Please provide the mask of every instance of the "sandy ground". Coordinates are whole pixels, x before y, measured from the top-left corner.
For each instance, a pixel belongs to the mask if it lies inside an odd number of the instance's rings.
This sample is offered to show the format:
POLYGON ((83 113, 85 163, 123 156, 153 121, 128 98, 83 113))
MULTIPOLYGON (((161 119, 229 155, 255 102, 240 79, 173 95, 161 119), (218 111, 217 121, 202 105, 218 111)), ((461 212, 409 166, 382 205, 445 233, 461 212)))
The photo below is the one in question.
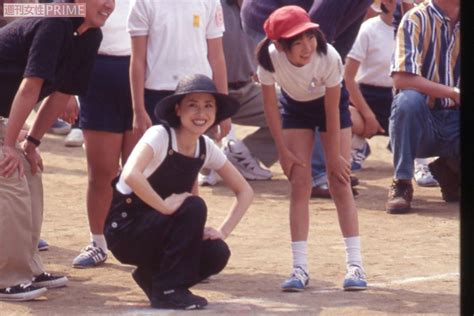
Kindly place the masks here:
MULTIPOLYGON (((310 203, 311 222, 309 242, 310 285, 304 293, 284 293, 279 290, 280 284, 290 271, 291 261, 288 220, 288 184, 278 164, 273 165, 274 180, 250 183, 255 191, 255 200, 242 222, 227 240, 232 250, 232 257, 226 269, 209 283, 196 286, 192 291, 207 298, 210 302, 206 310, 187 312, 161 311, 150 308, 145 296, 129 276, 134 267, 122 265, 112 257, 101 267, 85 270, 72 269, 71 261, 88 242, 88 227, 85 206, 85 194, 87 179, 86 163, 82 148, 65 148, 62 136, 46 135, 43 142, 45 209, 43 236, 52 246, 41 255, 49 272, 67 275, 70 280, 68 287, 48 291, 45 297, 33 302, 12 303, 0 302, 0 315, 106 314, 203 315, 339 315, 446 314, 459 315, 459 204, 442 202, 439 188, 422 188, 416 186, 412 212, 405 215, 389 215, 383 211, 392 172, 390 153, 385 149, 388 139, 382 136, 371 140, 372 154, 365 163, 365 168, 356 175, 360 178, 359 195, 356 199, 359 215, 364 261, 370 288, 363 292, 345 292, 341 290, 345 269, 344 248, 332 200, 314 199, 310 203)), ((210 223, 217 225, 222 221, 231 202, 231 193, 221 185, 201 189, 202 196, 208 202, 210 223)), ((238 133, 245 134, 249 130, 241 129, 238 133)))

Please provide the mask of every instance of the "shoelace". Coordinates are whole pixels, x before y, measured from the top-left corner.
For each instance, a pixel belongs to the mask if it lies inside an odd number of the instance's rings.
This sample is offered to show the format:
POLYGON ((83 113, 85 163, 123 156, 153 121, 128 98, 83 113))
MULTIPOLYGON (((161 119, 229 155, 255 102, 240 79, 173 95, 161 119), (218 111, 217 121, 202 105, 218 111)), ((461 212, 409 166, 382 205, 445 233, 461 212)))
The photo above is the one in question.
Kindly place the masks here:
POLYGON ((101 248, 92 246, 93 245, 89 245, 82 250, 83 254, 81 255, 84 257, 89 257, 91 258, 96 262, 103 260, 104 254, 101 248))
POLYGON ((299 280, 302 284, 306 284, 307 278, 308 280, 308 276, 307 274, 302 268, 298 267, 296 269, 295 267, 290 275, 290 278, 295 278, 299 280))
POLYGON ((393 193, 392 196, 395 197, 401 197, 407 195, 410 185, 406 183, 401 183, 393 182, 391 188, 393 193))
POLYGON ((422 177, 431 176, 431 171, 430 173, 429 169, 427 165, 420 165, 416 167, 416 173, 421 173, 421 175, 422 177))
POLYGON ((361 279, 365 277, 365 274, 360 267, 356 266, 350 266, 347 273, 350 278, 355 279, 361 279))

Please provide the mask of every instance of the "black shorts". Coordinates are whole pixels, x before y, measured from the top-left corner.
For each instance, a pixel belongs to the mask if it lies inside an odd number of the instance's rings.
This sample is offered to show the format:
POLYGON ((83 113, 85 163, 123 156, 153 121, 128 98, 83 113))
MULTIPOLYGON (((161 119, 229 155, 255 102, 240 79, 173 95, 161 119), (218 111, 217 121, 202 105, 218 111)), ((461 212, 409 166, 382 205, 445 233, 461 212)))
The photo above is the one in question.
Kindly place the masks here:
MULTIPOLYGON (((282 90, 280 101, 282 105, 281 116, 283 129, 296 129, 300 128, 313 130, 317 127, 319 127, 319 131, 324 132, 326 131, 326 118, 324 104, 324 97, 308 101, 297 101, 288 96, 286 92, 282 90)), ((344 86, 342 86, 339 106, 340 116, 340 128, 343 129, 352 126, 349 108, 349 102, 348 93, 344 86)))
POLYGON ((90 130, 103 131, 119 133, 123 133, 128 130, 132 130, 133 118, 132 102, 131 97, 129 77, 129 72, 130 56, 112 56, 98 55, 93 68, 87 94, 79 96, 80 108, 80 114, 79 127, 83 129, 90 130))
POLYGON ((380 87, 369 85, 363 84, 359 84, 361 92, 372 111, 375 115, 379 123, 385 131, 385 133, 379 133, 376 135, 383 135, 388 136, 389 125, 389 121, 391 109, 391 105, 393 100, 392 88, 388 87, 380 87))

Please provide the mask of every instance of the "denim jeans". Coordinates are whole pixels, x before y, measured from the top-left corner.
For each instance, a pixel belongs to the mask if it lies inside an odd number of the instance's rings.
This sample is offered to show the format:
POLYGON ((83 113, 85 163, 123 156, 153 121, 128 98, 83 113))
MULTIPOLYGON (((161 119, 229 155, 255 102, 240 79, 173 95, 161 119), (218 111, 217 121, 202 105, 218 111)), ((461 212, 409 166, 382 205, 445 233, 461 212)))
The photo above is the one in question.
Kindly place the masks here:
POLYGON ((460 111, 457 109, 441 109, 430 110, 426 103, 426 96, 414 90, 403 90, 394 97, 392 105, 389 127, 390 140, 393 152, 394 174, 394 179, 412 179, 414 172, 414 159, 437 156, 451 158, 455 161, 460 161, 460 111))
POLYGON ((327 176, 323 148, 320 137, 320 133, 317 128, 315 131, 315 138, 313 150, 311 163, 312 175, 312 186, 318 186, 327 183, 327 176))

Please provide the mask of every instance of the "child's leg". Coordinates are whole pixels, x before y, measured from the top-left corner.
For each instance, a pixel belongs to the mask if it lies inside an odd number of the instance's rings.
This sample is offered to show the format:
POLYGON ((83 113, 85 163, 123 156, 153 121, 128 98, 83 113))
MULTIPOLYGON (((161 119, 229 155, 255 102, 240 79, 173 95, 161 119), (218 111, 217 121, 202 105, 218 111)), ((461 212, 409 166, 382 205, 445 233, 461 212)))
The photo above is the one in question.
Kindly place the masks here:
MULTIPOLYGON (((345 184, 330 176, 328 178, 330 191, 336 206, 340 226, 344 239, 346 251, 346 257, 347 273, 344 280, 343 286, 345 290, 363 290, 367 288, 366 276, 362 267, 362 263, 357 211, 355 206, 355 202, 351 191, 350 182, 345 184)), ((350 158, 351 142, 351 128, 345 128, 340 131, 340 153, 348 162, 350 158)), ((327 143, 327 133, 321 133, 321 137, 324 147, 327 143)))
MULTIPOLYGON (((334 201, 337 210, 340 227, 344 237, 359 236, 358 225, 358 217, 353 196, 349 182, 344 184, 331 176, 328 176, 328 180, 330 185, 330 191, 334 201)), ((351 128, 345 128, 340 131, 340 153, 348 162, 350 161, 351 141, 351 128)), ((326 132, 321 132, 321 139, 324 147, 326 148, 328 136, 326 132)), ((329 160, 327 156, 325 160, 329 160)))

